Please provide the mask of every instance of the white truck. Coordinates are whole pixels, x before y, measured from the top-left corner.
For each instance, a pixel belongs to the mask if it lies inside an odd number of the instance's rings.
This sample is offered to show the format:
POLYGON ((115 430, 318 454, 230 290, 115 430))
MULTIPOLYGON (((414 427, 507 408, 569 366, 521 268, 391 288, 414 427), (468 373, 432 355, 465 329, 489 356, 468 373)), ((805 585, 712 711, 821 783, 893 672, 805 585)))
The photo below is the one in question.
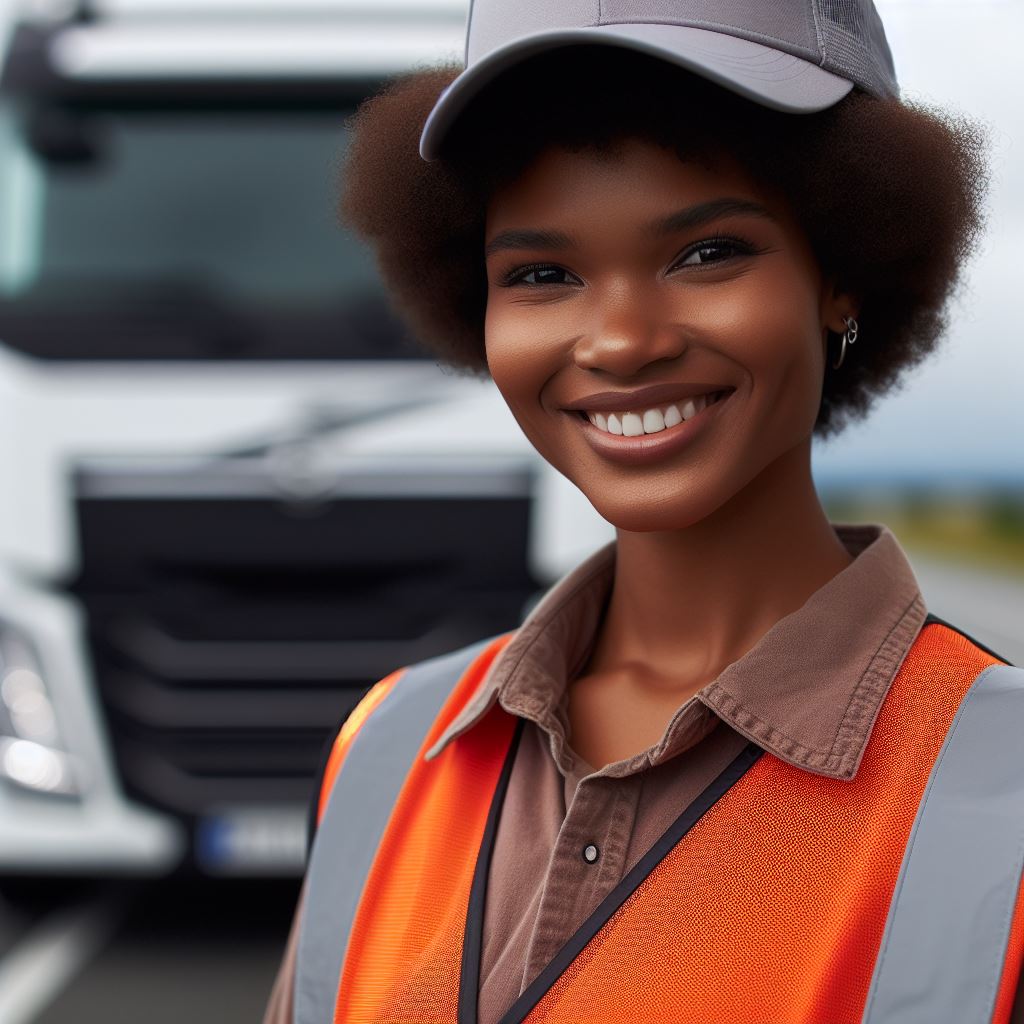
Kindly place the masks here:
POLYGON ((123 2, 31 5, 8 28, 0 87, 0 804, 0 873, 144 874, 293 874, 303 867, 306 810, 323 743, 368 685, 396 667, 514 626, 536 592, 612 534, 586 501, 533 454, 491 383, 441 369, 422 354, 389 309, 368 252, 335 223, 336 174, 346 141, 344 121, 359 100, 395 71, 460 53, 466 0, 367 0, 362 3, 123 2))

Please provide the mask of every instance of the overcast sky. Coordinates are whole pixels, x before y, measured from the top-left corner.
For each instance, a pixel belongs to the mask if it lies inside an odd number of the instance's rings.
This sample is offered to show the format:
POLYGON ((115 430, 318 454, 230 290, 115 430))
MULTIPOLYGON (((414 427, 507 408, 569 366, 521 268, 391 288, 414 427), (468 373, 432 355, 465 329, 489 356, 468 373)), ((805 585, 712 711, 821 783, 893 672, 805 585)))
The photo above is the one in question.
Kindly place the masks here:
MULTIPOLYGON (((1024 37, 1024 3, 1013 0, 881 0, 876 4, 884 21, 905 98, 956 108, 991 124, 994 174, 989 230, 982 250, 970 268, 967 294, 951 311, 949 332, 940 353, 927 367, 914 372, 903 391, 881 403, 867 422, 820 446, 815 459, 822 476, 850 472, 921 473, 951 481, 977 475, 1009 477, 1024 485, 1024 178, 1024 75, 1019 48, 1024 37)), ((858 346, 871 344, 870 323, 862 323, 858 346)))

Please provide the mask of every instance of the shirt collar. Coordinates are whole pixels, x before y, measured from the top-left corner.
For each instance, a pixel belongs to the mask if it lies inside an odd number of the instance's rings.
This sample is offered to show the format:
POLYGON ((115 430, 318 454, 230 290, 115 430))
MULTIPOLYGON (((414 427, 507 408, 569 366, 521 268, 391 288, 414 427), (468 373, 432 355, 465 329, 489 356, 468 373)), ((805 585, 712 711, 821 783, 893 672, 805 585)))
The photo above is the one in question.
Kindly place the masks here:
MULTIPOLYGON (((854 560, 818 590, 798 610, 779 620, 752 648, 696 694, 696 698, 731 727, 779 758, 813 773, 838 779, 854 778, 882 702, 898 670, 924 622, 927 611, 910 563, 892 532, 882 524, 833 524, 834 531, 854 560)), ((615 542, 597 551, 547 592, 494 661, 472 697, 425 756, 433 759, 456 737, 471 728, 498 700, 507 711, 543 723, 550 722, 571 680, 586 662, 614 577, 615 542)))

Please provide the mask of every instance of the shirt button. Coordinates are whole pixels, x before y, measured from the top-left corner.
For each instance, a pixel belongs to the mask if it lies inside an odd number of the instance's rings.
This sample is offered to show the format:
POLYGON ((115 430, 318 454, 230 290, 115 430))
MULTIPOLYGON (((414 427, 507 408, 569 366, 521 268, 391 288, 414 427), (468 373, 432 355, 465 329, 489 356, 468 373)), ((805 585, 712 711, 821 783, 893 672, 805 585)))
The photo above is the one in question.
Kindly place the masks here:
POLYGON ((584 860, 589 864, 593 864, 598 860, 600 853, 599 848, 593 844, 588 844, 583 848, 582 855, 584 860))

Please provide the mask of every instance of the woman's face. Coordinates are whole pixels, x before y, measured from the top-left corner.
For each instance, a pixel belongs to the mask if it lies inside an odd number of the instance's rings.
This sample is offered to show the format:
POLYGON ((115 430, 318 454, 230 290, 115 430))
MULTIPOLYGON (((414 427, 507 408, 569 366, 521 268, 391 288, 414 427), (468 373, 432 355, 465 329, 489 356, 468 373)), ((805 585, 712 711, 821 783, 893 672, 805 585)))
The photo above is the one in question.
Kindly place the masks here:
POLYGON ((782 200, 767 193, 726 157, 710 167, 680 160, 674 153, 641 140, 626 141, 609 154, 549 149, 489 202, 486 227, 488 298, 485 327, 487 361, 493 378, 518 422, 539 453, 583 491, 603 517, 624 530, 680 529, 707 517, 787 453, 810 444, 825 372, 825 329, 843 331, 842 315, 854 313, 850 301, 825 282, 806 238, 782 200))

